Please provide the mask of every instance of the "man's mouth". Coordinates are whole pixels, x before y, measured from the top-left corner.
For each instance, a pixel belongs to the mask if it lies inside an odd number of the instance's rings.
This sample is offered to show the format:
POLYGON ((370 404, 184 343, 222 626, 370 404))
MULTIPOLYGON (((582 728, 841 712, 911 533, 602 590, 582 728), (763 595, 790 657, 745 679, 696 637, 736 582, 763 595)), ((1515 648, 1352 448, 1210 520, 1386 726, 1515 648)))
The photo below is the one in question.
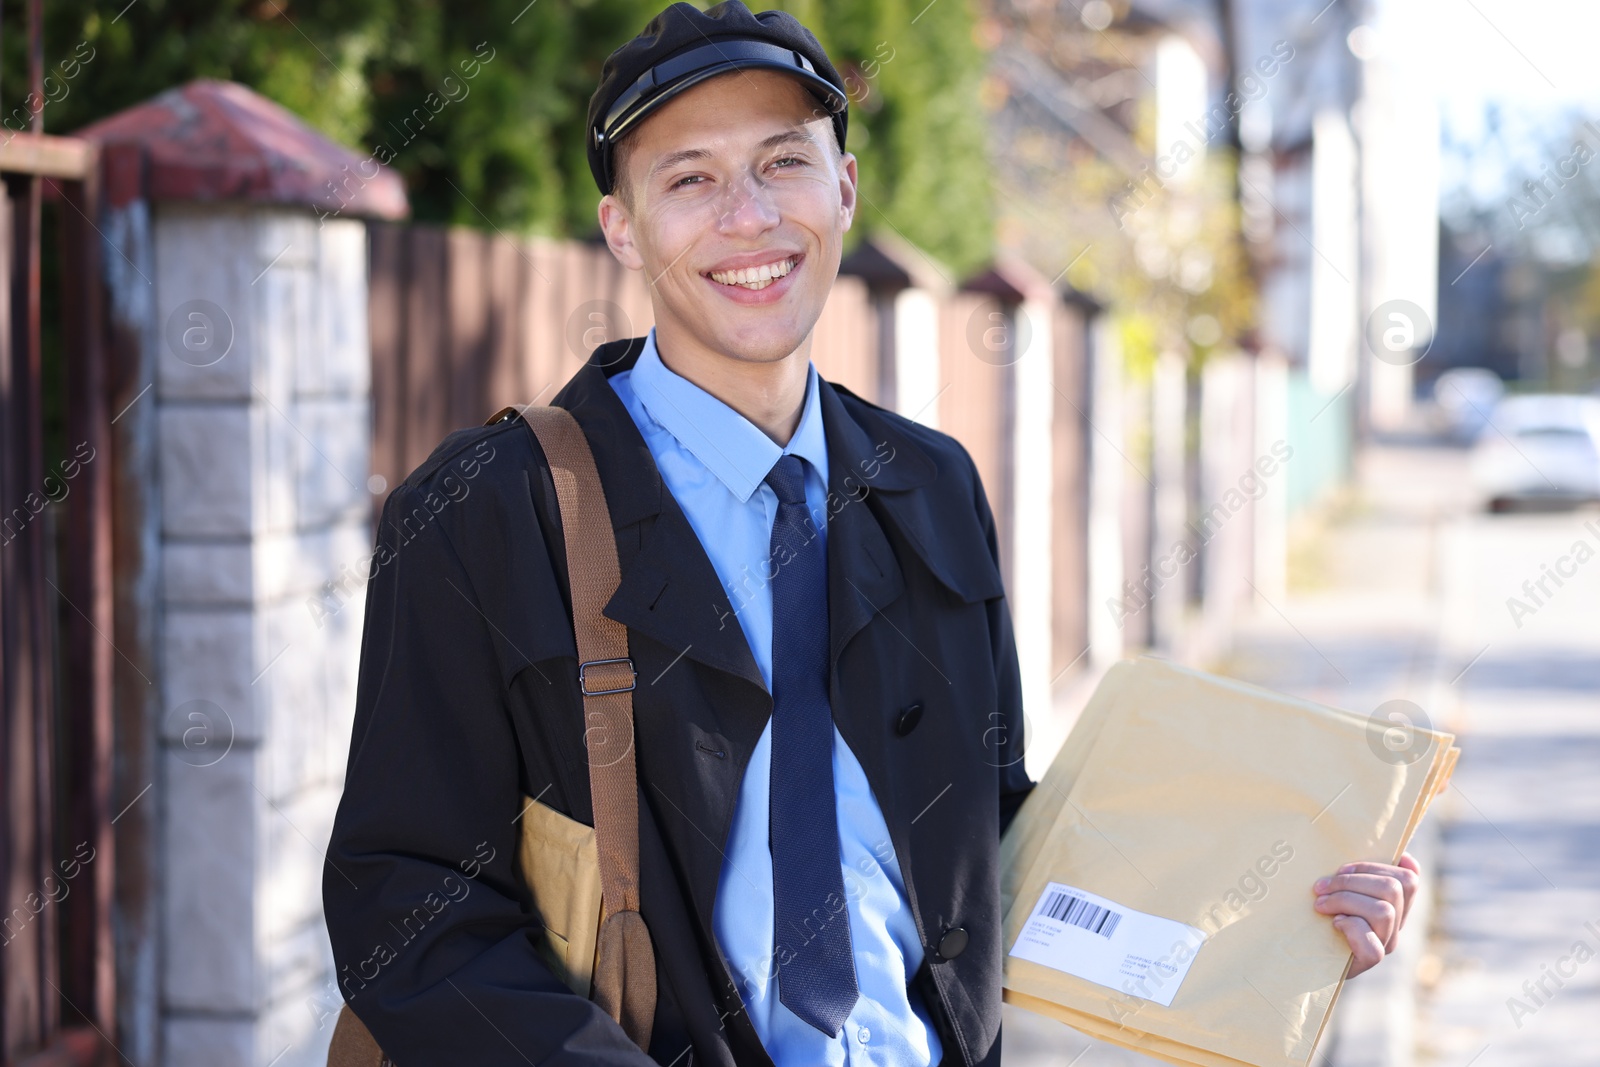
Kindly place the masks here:
POLYGON ((801 257, 796 255, 758 266, 728 271, 708 272, 707 276, 721 284, 743 288, 755 291, 766 288, 785 276, 797 265, 801 257))

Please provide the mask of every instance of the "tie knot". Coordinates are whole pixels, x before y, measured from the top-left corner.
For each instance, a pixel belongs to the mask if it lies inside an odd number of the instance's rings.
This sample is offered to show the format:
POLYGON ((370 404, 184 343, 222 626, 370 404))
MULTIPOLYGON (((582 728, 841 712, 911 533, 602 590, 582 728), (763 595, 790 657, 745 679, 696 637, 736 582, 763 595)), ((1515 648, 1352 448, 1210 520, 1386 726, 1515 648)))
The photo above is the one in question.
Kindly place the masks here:
POLYGON ((804 469, 800 457, 792 454, 785 454, 780 457, 764 480, 775 492, 781 504, 806 504, 804 489, 804 469))

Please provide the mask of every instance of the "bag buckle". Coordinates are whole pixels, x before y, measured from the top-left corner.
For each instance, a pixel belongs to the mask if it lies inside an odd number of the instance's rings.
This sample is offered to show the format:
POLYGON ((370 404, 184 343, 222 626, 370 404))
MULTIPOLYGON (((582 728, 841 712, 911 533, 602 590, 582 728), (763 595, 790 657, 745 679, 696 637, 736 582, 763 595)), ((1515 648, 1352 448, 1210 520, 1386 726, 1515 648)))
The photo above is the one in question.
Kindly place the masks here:
POLYGON ((581 662, 579 668, 580 689, 585 696, 605 695, 631 691, 636 688, 637 673, 630 656, 581 662), (589 667, 612 664, 627 664, 632 677, 627 685, 593 690, 588 688, 586 673, 589 667))

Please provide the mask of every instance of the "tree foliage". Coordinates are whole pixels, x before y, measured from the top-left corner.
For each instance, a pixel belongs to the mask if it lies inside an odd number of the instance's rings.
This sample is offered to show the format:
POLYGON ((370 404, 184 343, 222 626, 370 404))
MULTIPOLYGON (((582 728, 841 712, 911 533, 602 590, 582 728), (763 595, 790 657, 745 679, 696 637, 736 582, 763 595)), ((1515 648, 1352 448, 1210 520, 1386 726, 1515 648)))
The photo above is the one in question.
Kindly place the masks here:
POLYGON ((974 15, 965 0, 875 0, 794 0, 779 4, 814 31, 844 77, 852 100, 848 146, 859 159, 860 191, 857 230, 888 227, 955 268, 958 280, 992 255, 992 197, 983 109, 978 102, 986 56, 974 40, 974 15))
POLYGON ((1213 352, 1234 350, 1254 327, 1256 306, 1236 193, 1238 154, 1221 136, 1183 158, 1194 158, 1193 173, 1186 181, 1163 181, 1155 169, 1162 147, 1156 144, 1154 92, 1147 75, 1159 34, 1118 26, 1104 32, 1088 30, 1077 20, 1053 20, 1033 5, 1003 3, 994 15, 1010 46, 1035 55, 1050 82, 1070 87, 1080 101, 1093 105, 1115 136, 1099 135, 1104 143, 1125 145, 1120 162, 1005 81, 993 89, 999 243, 1016 250, 1051 277, 1058 277, 1104 304, 1117 323, 1128 370, 1134 378, 1148 378, 1161 351, 1180 353, 1196 371, 1213 352))
MULTIPOLYGON (((46 6, 44 119, 47 131, 66 132, 200 76, 236 80, 283 104, 330 138, 394 166, 405 178, 415 218, 560 236, 592 235, 598 198, 584 155, 584 116, 604 59, 666 5, 659 0, 481 0, 468 4, 413 0, 139 0, 124 8, 85 0, 55 0, 46 6)), ((988 177, 976 90, 983 64, 966 0, 940 0, 919 12, 923 0, 787 0, 783 5, 814 30, 851 86, 851 149, 860 156, 863 194, 856 233, 886 225, 961 270, 971 269, 987 257, 991 235, 988 177)), ((26 33, 22 0, 3 3, 3 121, 14 130, 28 126, 26 33)))

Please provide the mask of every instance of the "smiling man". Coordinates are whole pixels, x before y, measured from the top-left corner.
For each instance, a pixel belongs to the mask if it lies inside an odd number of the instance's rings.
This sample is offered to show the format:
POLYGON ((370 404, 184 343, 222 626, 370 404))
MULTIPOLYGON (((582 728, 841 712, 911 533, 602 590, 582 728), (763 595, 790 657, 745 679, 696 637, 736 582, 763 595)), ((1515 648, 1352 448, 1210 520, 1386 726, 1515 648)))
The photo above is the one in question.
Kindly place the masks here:
MULTIPOLYGON (((645 1052, 599 1006, 567 989, 541 955, 541 925, 515 863, 523 795, 592 824, 582 699, 567 584, 566 543, 547 457, 518 419, 453 434, 386 501, 367 612, 352 752, 323 882, 341 992, 384 1049, 407 1067, 516 1064, 998 1065, 1002 1000, 998 840, 1032 786, 1023 768, 1021 686, 992 513, 972 461, 960 443, 822 380, 812 363, 812 332, 835 279, 857 197, 843 82, 812 34, 788 15, 727 1, 705 11, 675 3, 608 59, 589 110, 589 163, 604 197, 597 216, 613 254, 648 280, 656 326, 647 336, 602 344, 552 401, 572 413, 593 448, 615 535, 622 580, 603 613, 625 626, 633 669, 641 912, 654 943, 658 996, 645 1052)), ((1316 907, 1339 922, 1364 969, 1390 948, 1416 886, 1415 869, 1365 863, 1318 885, 1316 907)))

